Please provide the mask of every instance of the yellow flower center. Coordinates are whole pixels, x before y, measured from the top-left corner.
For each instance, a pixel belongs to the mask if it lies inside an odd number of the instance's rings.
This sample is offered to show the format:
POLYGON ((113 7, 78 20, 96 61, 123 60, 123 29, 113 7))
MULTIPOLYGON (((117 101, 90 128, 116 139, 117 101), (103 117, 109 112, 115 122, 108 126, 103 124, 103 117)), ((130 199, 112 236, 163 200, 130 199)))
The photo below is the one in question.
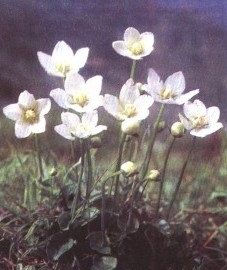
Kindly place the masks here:
POLYGON ((89 100, 87 95, 85 94, 87 93, 82 92, 77 94, 73 96, 72 97, 72 101, 71 103, 80 105, 82 107, 86 106, 88 104, 89 100))
POLYGON ((66 75, 70 70, 71 69, 69 64, 65 64, 59 63, 61 64, 56 64, 55 66, 58 72, 62 73, 65 77, 66 75))
POLYGON ((175 96, 172 92, 172 90, 167 88, 163 88, 165 89, 161 90, 160 95, 161 99, 164 100, 174 98, 175 96))
POLYGON ((37 122, 38 118, 38 115, 35 109, 27 109, 26 111, 25 109, 24 116, 24 121, 28 123, 32 124, 36 122, 37 122))
POLYGON ((130 50, 134 55, 139 55, 143 53, 144 51, 144 49, 142 43, 140 41, 136 41, 138 42, 135 42, 131 45, 130 50))
POLYGON ((208 120, 205 116, 201 116, 199 117, 195 117, 191 119, 190 119, 193 126, 193 128, 198 129, 202 128, 207 125, 208 125, 208 120))
POLYGON ((137 112, 136 107, 132 104, 126 104, 124 107, 123 114, 124 114, 128 117, 130 117, 128 118, 132 117, 136 116, 137 112))

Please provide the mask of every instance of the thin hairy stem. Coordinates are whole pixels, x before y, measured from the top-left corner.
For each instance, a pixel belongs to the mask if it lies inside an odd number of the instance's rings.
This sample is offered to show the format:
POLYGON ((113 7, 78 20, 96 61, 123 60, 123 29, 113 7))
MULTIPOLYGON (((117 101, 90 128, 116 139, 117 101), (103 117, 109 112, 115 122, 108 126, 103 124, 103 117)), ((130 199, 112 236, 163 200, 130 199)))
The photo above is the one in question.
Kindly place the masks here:
POLYGON ((158 130, 159 122, 160 122, 163 115, 164 109, 164 104, 162 104, 157 117, 156 122, 155 122, 153 127, 151 139, 149 141, 145 158, 142 169, 142 179, 144 179, 147 173, 149 166, 152 153, 153 148, 155 141, 158 130))
POLYGON ((161 201, 162 193, 164 185, 166 172, 167 166, 169 159, 170 154, 171 152, 176 138, 174 137, 172 137, 171 140, 171 142, 168 148, 164 162, 162 173, 162 175, 160 181, 160 187, 159 192, 157 205, 155 215, 157 218, 157 214, 158 216, 161 201))
POLYGON ((133 61, 130 74, 130 78, 134 80, 136 67, 136 60, 133 60, 133 61))
POLYGON ((38 166, 38 172, 39 176, 38 177, 40 180, 42 182, 44 174, 43 171, 42 161, 40 148, 38 135, 36 133, 35 136, 35 147, 36 155, 38 166))
MULTIPOLYGON (((123 134, 122 135, 121 140, 120 142, 118 154, 118 158, 115 171, 116 171, 116 172, 120 170, 122 160, 122 156, 125 142, 126 138, 127 135, 123 134)), ((115 190, 114 195, 115 201, 117 198, 118 191, 119 185, 119 183, 120 175, 117 175, 116 178, 115 190)))
POLYGON ((194 135, 192 142, 186 159, 182 167, 181 173, 179 178, 174 192, 173 195, 172 199, 171 199, 169 207, 167 213, 166 219, 169 220, 170 215, 172 208, 177 196, 179 190, 183 179, 184 173, 186 168, 191 154, 194 147, 196 141, 196 137, 194 135))

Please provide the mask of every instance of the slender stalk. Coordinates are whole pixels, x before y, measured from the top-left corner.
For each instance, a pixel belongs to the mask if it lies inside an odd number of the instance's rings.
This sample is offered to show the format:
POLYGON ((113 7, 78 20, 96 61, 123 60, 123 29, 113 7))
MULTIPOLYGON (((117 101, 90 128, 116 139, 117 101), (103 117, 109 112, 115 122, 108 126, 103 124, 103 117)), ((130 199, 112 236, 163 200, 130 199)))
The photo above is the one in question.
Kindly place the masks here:
POLYGON ((44 174, 43 171, 42 161, 41 154, 40 150, 39 139, 37 134, 35 134, 35 144, 36 156, 38 164, 38 172, 40 181, 42 182, 44 174))
POLYGON ((163 115, 164 109, 164 104, 162 104, 159 111, 156 121, 154 124, 154 125, 151 138, 148 144, 147 150, 145 158, 142 169, 142 179, 144 179, 147 173, 149 166, 152 153, 153 148, 155 141, 158 129, 158 126, 161 119, 163 115))
POLYGON ((194 136, 189 150, 188 154, 184 163, 182 167, 181 173, 179 178, 172 198, 168 209, 166 219, 169 220, 170 215, 172 208, 177 196, 179 190, 183 179, 184 173, 186 168, 191 154, 194 147, 196 141, 196 137, 194 136))
POLYGON ((73 221, 74 219, 76 210, 78 205, 78 201, 81 195, 81 188, 83 176, 84 170, 84 165, 85 161, 84 154, 84 143, 82 139, 80 144, 81 146, 81 164, 80 173, 78 181, 78 185, 77 185, 75 194, 72 205, 71 212, 71 217, 73 221))
POLYGON ((105 187, 108 180, 113 178, 113 177, 117 176, 121 174, 121 171, 117 171, 119 172, 116 172, 110 176, 109 176, 103 181, 102 188, 102 201, 101 218, 101 230, 103 234, 104 237, 105 231, 105 212, 106 208, 105 197, 106 197, 105 192, 105 187))
MULTIPOLYGON (((120 142, 118 154, 118 158, 115 171, 116 171, 116 172, 120 170, 122 160, 122 156, 124 147, 124 145, 126 138, 127 135, 126 134, 122 134, 121 140, 120 142)), ((120 175, 117 175, 116 178, 115 190, 114 195, 115 200, 116 200, 118 192, 119 184, 120 175)))
POLYGON ((127 231, 130 226, 132 218, 133 207, 135 194, 136 188, 137 177, 134 177, 132 186, 131 195, 131 200, 129 213, 127 223, 125 228, 125 232, 127 232, 127 231))
POLYGON ((74 141, 71 141, 71 154, 73 162, 76 163, 75 149, 75 146, 74 141))
POLYGON ((172 137, 171 140, 171 142, 168 148, 167 153, 165 158, 163 167, 162 174, 160 181, 160 187, 159 192, 157 205, 155 215, 157 218, 157 214, 158 216, 160 206, 162 193, 164 185, 165 179, 166 170, 169 158, 171 152, 176 138, 174 137, 172 137))
POLYGON ((91 155, 89 147, 88 142, 86 142, 87 149, 86 158, 87 156, 87 160, 88 176, 87 187, 86 198, 88 201, 89 197, 91 191, 91 187, 93 180, 93 175, 92 162, 91 155))
POLYGON ((130 78, 134 80, 135 73, 136 67, 136 60, 133 60, 133 61, 130 74, 130 78))

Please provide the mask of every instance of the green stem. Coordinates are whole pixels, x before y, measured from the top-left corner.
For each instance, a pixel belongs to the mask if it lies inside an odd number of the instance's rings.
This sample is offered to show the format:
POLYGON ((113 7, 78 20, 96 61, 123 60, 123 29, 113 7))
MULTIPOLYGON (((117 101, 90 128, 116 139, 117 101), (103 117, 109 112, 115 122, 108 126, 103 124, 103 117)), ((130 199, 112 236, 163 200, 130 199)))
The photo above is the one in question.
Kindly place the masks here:
POLYGON ((75 149, 74 145, 75 147, 74 141, 71 141, 71 154, 73 162, 76 163, 75 149))
POLYGON ((133 60, 133 61, 130 74, 130 78, 134 80, 135 73, 136 67, 136 60, 133 60))
MULTIPOLYGON (((118 158, 115 171, 119 171, 121 166, 122 158, 123 153, 124 145, 126 138, 127 135, 126 134, 122 134, 121 140, 120 142, 118 154, 118 158)), ((118 192, 119 184, 120 175, 117 175, 116 178, 115 190, 114 195, 115 201, 117 198, 117 196, 118 192)))
POLYGON ((174 203, 176 198, 182 182, 184 174, 186 168, 191 154, 194 147, 196 141, 196 137, 194 136, 192 141, 191 146, 188 153, 187 157, 182 167, 181 173, 179 178, 172 198, 167 212, 167 216, 166 219, 169 220, 170 214, 174 203))
POLYGON ((155 142, 156 136, 158 132, 158 128, 159 122, 160 122, 163 115, 164 109, 164 104, 162 104, 160 109, 155 123, 153 128, 152 135, 151 139, 149 141, 145 158, 142 169, 142 179, 144 179, 147 173, 149 166, 152 153, 153 147, 155 142))
POLYGON ((160 180, 160 187, 159 192, 157 205, 155 215, 157 218, 157 214, 158 216, 160 206, 162 193, 164 185, 166 170, 169 158, 171 152, 175 141, 175 137, 172 137, 171 142, 168 148, 167 153, 165 158, 162 172, 162 176, 160 180))
POLYGON ((87 196, 86 194, 87 200, 91 191, 91 187, 93 180, 93 175, 92 162, 91 155, 89 147, 88 142, 86 143, 87 149, 87 156, 86 154, 87 160, 88 175, 87 188, 87 196))
POLYGON ((83 176, 84 170, 84 165, 85 161, 84 156, 84 143, 82 139, 81 141, 81 164, 80 173, 78 181, 78 185, 77 185, 75 194, 72 205, 71 212, 71 219, 73 222, 75 215, 75 214, 78 204, 79 199, 81 195, 81 188, 83 176))
POLYGON ((36 154, 38 165, 38 172, 39 176, 38 177, 40 180, 42 182, 44 174, 43 171, 42 161, 40 149, 39 143, 39 139, 37 134, 35 134, 35 146, 36 154))
POLYGON ((105 187, 108 180, 113 178, 113 177, 117 176, 121 174, 121 171, 117 171, 119 172, 114 173, 110 176, 109 176, 103 181, 102 188, 102 201, 101 218, 101 230, 103 234, 104 237, 105 234, 105 206, 106 208, 105 199, 105 187))

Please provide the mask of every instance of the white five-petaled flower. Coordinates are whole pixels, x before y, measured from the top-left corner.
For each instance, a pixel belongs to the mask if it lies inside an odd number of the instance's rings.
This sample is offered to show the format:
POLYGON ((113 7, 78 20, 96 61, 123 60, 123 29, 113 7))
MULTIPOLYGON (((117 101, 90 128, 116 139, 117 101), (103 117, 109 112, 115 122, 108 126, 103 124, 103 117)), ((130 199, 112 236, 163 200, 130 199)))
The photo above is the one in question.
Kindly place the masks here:
POLYGON ((106 111, 112 115, 117 119, 122 121, 131 118, 129 119, 134 119, 139 121, 145 119, 149 114, 149 109, 150 107, 153 103, 154 102, 152 97, 148 95, 140 95, 140 92, 138 88, 138 85, 134 84, 133 80, 129 79, 123 86, 120 92, 119 100, 117 97, 107 94, 104 96, 104 100, 103 105, 106 111))
POLYGON ((161 81, 159 76, 153 69, 149 69, 148 78, 148 83, 146 88, 145 89, 154 99, 156 101, 162 103, 174 104, 181 105, 183 104, 199 93, 199 89, 191 91, 185 94, 183 94, 183 93, 185 89, 185 79, 183 73, 180 71, 173 74, 168 77, 165 82, 161 81))
POLYGON ((12 120, 16 122, 15 125, 15 135, 19 138, 23 138, 27 137, 31 134, 44 132, 46 127, 46 121, 44 115, 48 113, 51 107, 51 102, 49 98, 44 98, 35 100, 34 95, 25 90, 19 96, 18 103, 12 104, 7 106, 3 108, 3 112, 5 116, 12 120))
POLYGON ((124 40, 118 41, 113 42, 112 45, 115 51, 119 54, 126 57, 136 60, 142 59, 143 57, 148 55, 153 51, 154 37, 153 33, 149 32, 145 32, 141 34, 135 28, 131 27, 130 27, 125 30, 124 36, 124 40))
POLYGON ((65 90, 58 88, 51 91, 50 95, 55 101, 59 106, 65 109, 72 109, 80 113, 88 112, 96 109, 103 104, 103 98, 100 94, 102 86, 102 76, 95 76, 89 79, 85 82, 83 77, 77 73, 74 73, 67 76, 65 82, 65 90))
POLYGON ((66 76, 69 72, 71 73, 78 72, 80 68, 84 67, 85 64, 87 60, 89 51, 89 48, 85 47, 80 49, 74 54, 73 51, 70 46, 63 41, 59 41, 55 46, 51 56, 40 51, 37 53, 39 61, 41 65, 46 71, 49 74, 55 76, 62 77, 66 77, 66 76))
POLYGON ((96 110, 93 111, 88 113, 83 114, 81 118, 81 120, 76 114, 68 112, 63 112, 61 115, 62 124, 57 126, 55 126, 55 131, 63 137, 69 140, 74 140, 76 136, 78 138, 85 139, 91 137, 98 134, 107 129, 107 127, 103 125, 97 125, 98 121, 98 114, 96 110))
POLYGON ((188 102, 184 104, 184 108, 183 108, 186 118, 180 114, 179 115, 181 121, 185 127, 186 129, 190 130, 190 134, 194 136, 200 137, 204 137, 215 132, 221 128, 223 127, 222 123, 218 122, 220 116, 220 112, 219 108, 214 106, 212 107, 206 108, 206 107, 203 102, 199 100, 195 100, 192 104, 192 102, 188 102))

